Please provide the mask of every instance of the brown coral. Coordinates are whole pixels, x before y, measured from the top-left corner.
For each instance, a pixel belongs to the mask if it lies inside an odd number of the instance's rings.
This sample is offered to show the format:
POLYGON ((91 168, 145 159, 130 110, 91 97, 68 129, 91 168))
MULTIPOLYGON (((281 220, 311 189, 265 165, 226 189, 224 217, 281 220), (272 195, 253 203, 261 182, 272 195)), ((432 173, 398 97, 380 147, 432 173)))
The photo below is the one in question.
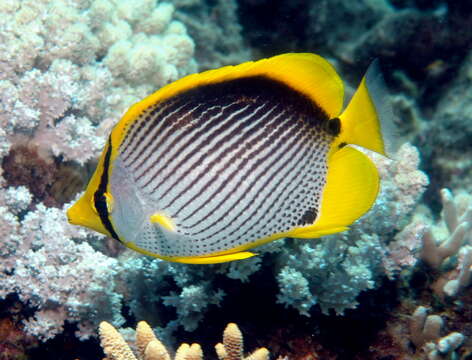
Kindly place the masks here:
POLYGON ((0 360, 24 360, 28 358, 27 354, 28 350, 37 346, 37 341, 34 337, 27 335, 21 330, 21 326, 18 326, 17 321, 12 319, 16 316, 11 316, 0 318, 0 360))
POLYGON ((48 194, 48 190, 53 183, 55 172, 57 171, 55 163, 51 159, 46 159, 40 156, 36 147, 25 144, 20 144, 11 148, 8 156, 4 157, 2 163, 3 173, 8 185, 13 186, 27 186, 35 198, 48 204, 53 201, 48 194))
POLYGON ((76 194, 84 188, 86 183, 86 177, 85 170, 71 163, 63 163, 59 161, 43 151, 37 146, 25 141, 18 141, 10 150, 9 154, 3 158, 1 165, 3 172, 3 176, 7 182, 7 186, 26 186, 34 197, 34 203, 41 202, 48 206, 60 207, 74 198, 76 194))

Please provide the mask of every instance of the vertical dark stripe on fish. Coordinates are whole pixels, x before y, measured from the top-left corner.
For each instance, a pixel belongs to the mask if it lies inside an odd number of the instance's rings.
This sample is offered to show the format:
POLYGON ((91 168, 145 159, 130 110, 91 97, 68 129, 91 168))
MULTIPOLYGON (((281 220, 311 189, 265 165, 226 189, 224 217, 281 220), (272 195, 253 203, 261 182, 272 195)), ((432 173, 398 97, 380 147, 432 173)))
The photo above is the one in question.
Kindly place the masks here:
POLYGON ((109 181, 109 172, 111 152, 112 148, 111 137, 110 135, 108 145, 109 145, 104 159, 103 170, 98 188, 94 194, 94 204, 101 221, 103 225, 113 238, 119 241, 121 241, 116 233, 112 224, 110 220, 109 215, 105 194, 107 190, 107 186, 109 181))

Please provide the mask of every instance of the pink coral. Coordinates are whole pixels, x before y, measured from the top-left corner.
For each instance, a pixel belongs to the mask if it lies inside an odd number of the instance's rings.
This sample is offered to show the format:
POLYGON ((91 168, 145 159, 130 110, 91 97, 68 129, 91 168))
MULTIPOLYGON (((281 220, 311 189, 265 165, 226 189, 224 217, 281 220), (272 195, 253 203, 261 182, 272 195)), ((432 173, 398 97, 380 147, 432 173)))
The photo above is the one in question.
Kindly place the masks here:
POLYGON ((397 272, 404 268, 414 266, 419 259, 418 255, 422 246, 421 239, 427 227, 426 220, 421 216, 415 216, 411 222, 395 236, 395 238, 393 242, 388 245, 388 257, 384 259, 384 266, 387 271, 387 273, 391 278, 397 272))

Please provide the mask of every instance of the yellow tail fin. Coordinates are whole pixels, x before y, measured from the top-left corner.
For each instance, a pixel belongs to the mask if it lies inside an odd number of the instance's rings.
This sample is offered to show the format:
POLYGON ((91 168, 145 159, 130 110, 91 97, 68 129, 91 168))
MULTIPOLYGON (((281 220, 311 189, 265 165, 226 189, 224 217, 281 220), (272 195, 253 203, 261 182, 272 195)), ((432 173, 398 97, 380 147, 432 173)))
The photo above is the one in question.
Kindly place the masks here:
POLYGON ((378 62, 374 61, 370 66, 350 102, 344 111, 339 117, 341 121, 341 133, 338 137, 335 146, 343 143, 348 144, 354 144, 387 156, 393 151, 393 144, 391 140, 393 136, 393 128, 392 111, 388 96, 378 62))

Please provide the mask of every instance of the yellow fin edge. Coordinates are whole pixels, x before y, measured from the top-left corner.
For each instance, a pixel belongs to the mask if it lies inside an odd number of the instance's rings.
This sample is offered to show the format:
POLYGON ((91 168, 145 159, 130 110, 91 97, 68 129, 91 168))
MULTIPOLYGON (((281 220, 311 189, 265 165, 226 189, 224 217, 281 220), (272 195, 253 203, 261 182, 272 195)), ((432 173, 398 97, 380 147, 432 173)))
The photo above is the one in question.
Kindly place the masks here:
POLYGON ((266 76, 284 83, 307 96, 318 104, 331 118, 339 115, 343 105, 344 89, 342 81, 333 66, 321 56, 309 53, 288 53, 257 61, 252 61, 233 66, 227 66, 217 69, 205 71, 201 73, 191 74, 165 86, 141 101, 132 105, 112 131, 112 141, 115 145, 112 154, 112 160, 116 155, 116 148, 121 143, 130 124, 144 111, 152 105, 176 95, 181 92, 203 85, 252 76, 266 76))
POLYGON ((257 255, 257 253, 246 251, 247 250, 281 238, 290 237, 289 232, 285 232, 281 233, 277 233, 270 236, 258 240, 252 243, 245 244, 228 250, 203 256, 185 257, 169 257, 156 254, 141 248, 130 242, 125 242, 124 245, 142 254, 173 262, 193 264, 210 264, 227 262, 246 259, 257 255))
POLYGON ((225 253, 206 256, 184 257, 176 257, 164 256, 153 253, 141 248, 137 246, 131 242, 125 242, 124 245, 137 252, 153 257, 172 262, 192 264, 211 264, 227 262, 231 261, 247 259, 256 255, 258 255, 254 253, 245 251, 230 253, 225 253))
POLYGON ((341 127, 342 131, 335 143, 335 147, 342 143, 357 145, 386 156, 390 155, 394 151, 395 145, 393 141, 395 131, 394 127, 393 114, 387 90, 379 66, 378 61, 374 61, 369 67, 359 86, 348 105, 339 117, 341 121, 341 127))
MULTIPOLYGON (((74 225, 78 225, 90 228, 111 238, 111 234, 105 229, 95 208, 93 199, 95 191, 99 188, 100 180, 104 170, 104 160, 110 144, 107 141, 100 157, 96 168, 89 182, 85 191, 82 195, 72 206, 68 208, 66 214, 67 214, 68 222, 74 225)), ((106 191, 105 196, 107 200, 107 206, 110 213, 113 207, 113 199, 110 193, 106 191)), ((110 163, 110 168, 113 166, 110 163)))
POLYGON ((328 170, 327 181, 322 196, 322 200, 319 214, 313 225, 295 229, 289 232, 289 236, 301 238, 314 238, 331 234, 347 230, 352 223, 366 213, 374 203, 378 193, 380 185, 379 175, 377 169, 370 159, 363 153, 352 147, 346 146, 334 153, 328 163, 328 170))

